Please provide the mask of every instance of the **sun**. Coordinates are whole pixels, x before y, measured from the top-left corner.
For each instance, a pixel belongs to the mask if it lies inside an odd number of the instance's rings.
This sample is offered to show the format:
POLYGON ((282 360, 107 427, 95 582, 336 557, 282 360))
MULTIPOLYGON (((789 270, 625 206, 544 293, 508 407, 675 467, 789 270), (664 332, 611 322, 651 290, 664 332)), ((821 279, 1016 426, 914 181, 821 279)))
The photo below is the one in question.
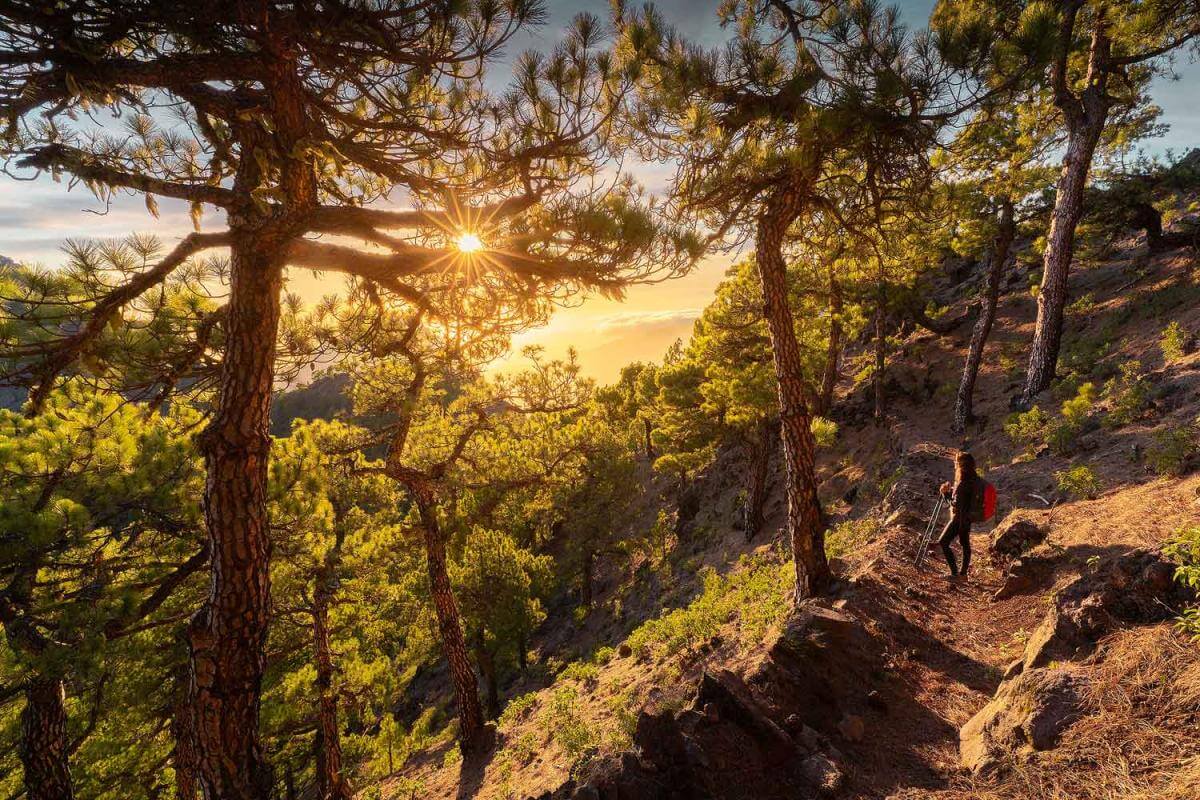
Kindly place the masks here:
POLYGON ((484 246, 483 242, 476 233, 465 232, 457 237, 456 242, 457 249, 461 252, 466 253, 473 253, 482 250, 484 246))

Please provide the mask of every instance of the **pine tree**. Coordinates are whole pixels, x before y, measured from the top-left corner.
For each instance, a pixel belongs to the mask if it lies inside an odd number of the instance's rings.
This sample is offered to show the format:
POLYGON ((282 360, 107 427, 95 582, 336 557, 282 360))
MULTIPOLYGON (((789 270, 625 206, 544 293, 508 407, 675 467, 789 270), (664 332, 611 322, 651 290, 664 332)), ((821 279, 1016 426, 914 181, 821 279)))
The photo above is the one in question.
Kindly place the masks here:
POLYGON ((642 102, 630 119, 631 128, 647 135, 641 140, 646 158, 676 158, 682 163, 671 191, 679 211, 699 216, 716 234, 732 233, 738 241, 753 238, 775 368, 789 502, 788 530, 795 563, 797 600, 825 590, 831 578, 823 547, 825 518, 816 494, 810 419, 816 404, 803 379, 803 357, 791 323, 784 246, 793 223, 826 214, 842 221, 878 218, 877 210, 902 194, 902 188, 923 180, 927 149, 937 129, 939 91, 933 45, 925 38, 909 38, 894 13, 869 4, 839 3, 737 2, 722 8, 723 19, 737 23, 735 35, 725 49, 708 53, 685 42, 652 11, 618 16, 626 52, 639 70, 642 102), (840 208, 830 201, 836 195, 850 201, 840 208))

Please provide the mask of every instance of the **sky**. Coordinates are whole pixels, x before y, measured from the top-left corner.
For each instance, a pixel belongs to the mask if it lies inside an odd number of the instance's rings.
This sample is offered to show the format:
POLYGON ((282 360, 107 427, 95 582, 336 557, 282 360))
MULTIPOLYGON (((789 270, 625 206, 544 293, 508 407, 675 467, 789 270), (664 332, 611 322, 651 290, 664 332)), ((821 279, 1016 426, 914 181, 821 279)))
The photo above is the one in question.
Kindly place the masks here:
MULTIPOLYGON (((541 346, 552 356, 561 356, 569 346, 576 349, 585 373, 603 382, 611 380, 629 361, 657 361, 673 341, 689 336, 693 322, 709 299, 734 257, 733 253, 706 258, 686 276, 667 282, 631 288, 622 301, 590 296, 569 308, 559 310, 545 327, 521 335, 515 343, 514 352, 527 343, 541 346)), ((140 197, 122 196, 105 210, 82 185, 68 192, 66 183, 56 184, 47 178, 24 182, 0 175, 0 254, 21 261, 53 266, 62 262, 61 247, 66 238, 119 237, 135 231, 155 234, 169 244, 192 229, 185 204, 161 198, 159 219, 151 217, 140 197)), ((1200 146, 1200 111, 1195 87, 1200 79, 1200 66, 1183 54, 1176 65, 1180 81, 1160 80, 1153 88, 1154 99, 1163 109, 1162 121, 1170 127, 1166 136, 1145 143, 1146 152, 1154 154, 1200 146)), ((585 10, 605 19, 610 4, 605 0, 547 0, 549 15, 546 24, 524 35, 507 52, 510 58, 527 49, 551 50, 574 15, 585 10)), ((715 45, 725 39, 715 17, 716 0, 659 0, 656 5, 687 37, 706 45, 715 45)), ((311 299, 336 290, 339 277, 292 270, 288 276, 289 289, 311 299)), ((668 173, 667 165, 639 165, 632 172, 652 192, 662 192, 668 173)), ((902 15, 914 27, 924 23, 934 0, 901 0, 902 15)), ((218 221, 211 217, 204 224, 208 230, 216 227, 218 221)), ((499 74, 506 68, 502 62, 493 68, 499 74)))

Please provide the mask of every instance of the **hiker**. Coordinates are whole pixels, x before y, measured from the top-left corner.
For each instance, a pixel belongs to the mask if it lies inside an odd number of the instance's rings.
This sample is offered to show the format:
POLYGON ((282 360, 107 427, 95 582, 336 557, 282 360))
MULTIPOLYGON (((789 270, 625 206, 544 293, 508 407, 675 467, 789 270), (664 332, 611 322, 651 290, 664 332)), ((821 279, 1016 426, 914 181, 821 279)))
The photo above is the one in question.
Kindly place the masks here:
POLYGON ((950 498, 951 516, 941 535, 939 541, 950 569, 951 577, 966 576, 970 562, 970 533, 972 521, 972 506, 975 500, 979 480, 976 470, 974 457, 967 451, 959 451, 955 457, 955 473, 953 487, 949 482, 943 483, 940 490, 942 495, 950 498), (962 550, 962 560, 961 571, 957 566, 950 544, 957 536, 962 550))

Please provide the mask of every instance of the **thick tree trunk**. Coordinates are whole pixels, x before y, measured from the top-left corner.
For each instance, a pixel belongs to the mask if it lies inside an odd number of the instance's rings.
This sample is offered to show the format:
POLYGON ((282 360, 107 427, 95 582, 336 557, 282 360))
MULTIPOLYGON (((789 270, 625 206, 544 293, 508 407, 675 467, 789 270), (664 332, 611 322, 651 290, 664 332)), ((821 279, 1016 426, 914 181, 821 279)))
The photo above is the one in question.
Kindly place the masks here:
POLYGON ((328 613, 332 598, 336 556, 332 556, 318 573, 313 598, 313 635, 318 701, 318 726, 314 743, 318 800, 350 800, 354 795, 343 775, 342 752, 338 722, 337 697, 333 689, 334 669, 328 623, 328 613))
POLYGON ((258 736, 260 695, 269 617, 269 576, 270 534, 265 500, 270 439, 268 431, 281 286, 280 244, 260 230, 235 229, 225 351, 216 414, 202 438, 207 470, 204 507, 211 552, 211 579, 208 599, 189 625, 188 637, 191 659, 191 689, 199 777, 205 800, 254 800, 270 798, 274 781, 258 736))
POLYGON ((839 377, 843 332, 842 317, 844 306, 841 285, 831 264, 829 270, 829 300, 830 328, 818 407, 818 413, 824 416, 829 414, 832 408, 834 391, 839 377))
POLYGON ((1029 406, 1037 394, 1049 387, 1055 375, 1060 348, 1069 272, 1073 255, 1075 233, 1083 210, 1084 192, 1093 157, 1107 120, 1110 104, 1106 91, 1111 44, 1102 5, 1094 26, 1089 58, 1087 85, 1079 98, 1072 93, 1061 69, 1055 72, 1055 102, 1065 118, 1068 130, 1068 140, 1062 168, 1056 187, 1056 197, 1044 255, 1044 269, 1038 299, 1038 312, 1025 384, 1020 399, 1021 406, 1029 406))
POLYGON ((485 743, 485 723, 479 696, 477 681, 466 646, 459 610, 448 575, 445 542, 431 498, 426 491, 418 488, 414 493, 422 524, 430 589, 438 622, 443 651, 448 663, 459 708, 460 734, 460 748, 466 754, 477 752, 485 743))
POLYGON ((746 502, 744 510, 744 530, 746 541, 752 540, 762 528, 764 520, 764 507, 766 498, 773 427, 769 420, 761 420, 746 444, 747 463, 746 490, 746 502))
POLYGON ((175 743, 172 760, 174 770, 175 796, 176 800, 196 800, 198 785, 198 758, 195 745, 193 709, 189 699, 185 672, 182 680, 177 681, 171 724, 171 730, 175 743))
POLYGON ((652 443, 652 422, 648 419, 643 419, 644 431, 644 443, 646 456, 649 461, 653 461, 655 456, 652 443))
POLYGON ((799 600, 824 592, 832 580, 824 548, 826 521, 817 494, 815 471, 815 445, 811 430, 808 393, 804 380, 802 359, 789 306, 787 271, 781 248, 786 232, 801 210, 802 199, 799 193, 787 188, 778 191, 768 200, 757 223, 756 242, 756 261, 763 292, 764 312, 770 335, 777 381, 781 434, 785 458, 788 505, 788 530, 796 574, 795 597, 799 600))
POLYGON ((25 707, 21 714, 21 737, 18 754, 24 770, 24 783, 28 800, 73 800, 74 795, 68 762, 67 717, 63 696, 64 688, 62 680, 35 676, 30 678, 25 688, 25 707))
POLYGON ((528 668, 528 647, 525 633, 522 632, 517 635, 516 640, 517 658, 518 666, 521 672, 525 672, 528 668))
POLYGON ((984 349, 994 322, 1002 275, 1015 234, 1014 206, 1011 199, 1005 198, 1001 202, 1000 216, 983 293, 980 315, 973 330, 956 400, 953 425, 955 431, 961 433, 973 418, 973 392, 984 349))
POLYGON ((482 631, 475 636, 475 648, 476 658, 485 688, 485 709, 488 719, 495 719, 499 714, 499 699, 497 673, 494 654, 488 650, 482 631))
POLYGON ((1054 378, 1061 344, 1062 327, 1068 292, 1068 277, 1073 254, 1075 233, 1083 210, 1083 195, 1092 160, 1103 126, 1103 118, 1093 125, 1070 135, 1061 173, 1044 256, 1044 269, 1037 302, 1038 311, 1026 381, 1022 394, 1022 402, 1028 405, 1036 395, 1047 388, 1054 378))

